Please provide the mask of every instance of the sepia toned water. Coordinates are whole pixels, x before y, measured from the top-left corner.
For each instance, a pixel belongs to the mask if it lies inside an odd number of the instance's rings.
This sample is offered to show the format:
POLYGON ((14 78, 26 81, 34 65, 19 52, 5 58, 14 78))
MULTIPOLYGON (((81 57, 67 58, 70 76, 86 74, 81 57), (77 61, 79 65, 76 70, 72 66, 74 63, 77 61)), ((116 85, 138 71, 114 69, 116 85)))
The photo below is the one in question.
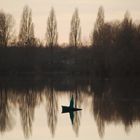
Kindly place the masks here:
POLYGON ((33 140, 44 140, 48 139, 59 140, 83 140, 87 139, 90 140, 94 139, 99 140, 116 140, 120 139, 129 140, 137 140, 140 136, 140 101, 139 94, 140 89, 138 80, 133 80, 126 79, 120 80, 116 79, 114 80, 103 79, 93 80, 89 78, 74 78, 60 77, 58 78, 46 78, 45 80, 39 79, 19 79, 15 79, 14 78, 12 82, 11 79, 1 79, 0 82, 0 140, 27 140, 25 139, 33 140), (74 98, 74 106, 82 109, 81 111, 73 112, 74 117, 73 124, 70 117, 70 113, 62 113, 62 105, 69 106, 72 95, 74 98))

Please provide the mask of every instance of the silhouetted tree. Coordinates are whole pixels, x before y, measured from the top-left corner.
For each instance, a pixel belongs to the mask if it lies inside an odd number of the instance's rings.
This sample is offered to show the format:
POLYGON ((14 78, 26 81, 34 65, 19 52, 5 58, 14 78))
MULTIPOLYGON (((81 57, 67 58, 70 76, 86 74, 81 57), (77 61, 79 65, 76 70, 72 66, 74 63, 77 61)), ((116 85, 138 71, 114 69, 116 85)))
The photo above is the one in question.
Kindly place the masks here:
POLYGON ((117 40, 118 44, 119 42, 118 47, 120 46, 121 47, 127 47, 131 46, 132 48, 132 42, 134 37, 134 33, 133 35, 135 28, 134 30, 135 27, 132 22, 132 20, 128 11, 127 10, 124 16, 124 18, 121 24, 119 36, 119 40, 117 40))
POLYGON ((78 12, 78 9, 75 9, 75 10, 72 17, 71 24, 71 29, 69 37, 69 43, 71 46, 78 47, 81 43, 81 33, 80 20, 78 12))
POLYGON ((12 16, 9 14, 7 14, 2 11, 0 11, 0 46, 6 47, 10 42, 11 38, 12 40, 13 34, 14 20, 12 16))
POLYGON ((46 38, 46 45, 50 47, 51 48, 57 45, 58 36, 57 27, 57 23, 54 9, 52 8, 50 12, 50 14, 47 21, 47 25, 46 38))
POLYGON ((58 36, 57 27, 57 23, 54 9, 52 8, 50 12, 50 14, 47 21, 47 25, 46 36, 46 46, 48 46, 51 50, 50 49, 51 53, 50 51, 50 57, 51 71, 53 71, 52 65, 53 63, 53 49, 57 44, 58 36))
POLYGON ((23 46, 34 46, 35 44, 34 29, 34 25, 32 21, 32 10, 27 6, 25 6, 23 10, 22 17, 20 25, 19 40, 19 44, 23 46))
POLYGON ((104 43, 102 43, 103 38, 102 29, 104 25, 104 10, 102 6, 100 7, 99 8, 96 21, 95 23, 92 39, 92 45, 99 46, 100 46, 104 43))

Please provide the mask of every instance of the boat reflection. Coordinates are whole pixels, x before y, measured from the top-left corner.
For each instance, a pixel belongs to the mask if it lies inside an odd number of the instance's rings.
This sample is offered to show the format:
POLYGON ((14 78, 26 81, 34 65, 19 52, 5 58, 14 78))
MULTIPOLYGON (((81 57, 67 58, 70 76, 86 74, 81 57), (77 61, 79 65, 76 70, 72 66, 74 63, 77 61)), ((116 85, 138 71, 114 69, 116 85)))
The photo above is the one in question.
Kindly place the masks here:
POLYGON ((75 111, 79 111, 82 110, 82 109, 74 107, 74 99, 72 95, 71 99, 70 104, 69 106, 62 106, 62 113, 69 113, 72 125, 73 125, 74 117, 74 113, 75 111))

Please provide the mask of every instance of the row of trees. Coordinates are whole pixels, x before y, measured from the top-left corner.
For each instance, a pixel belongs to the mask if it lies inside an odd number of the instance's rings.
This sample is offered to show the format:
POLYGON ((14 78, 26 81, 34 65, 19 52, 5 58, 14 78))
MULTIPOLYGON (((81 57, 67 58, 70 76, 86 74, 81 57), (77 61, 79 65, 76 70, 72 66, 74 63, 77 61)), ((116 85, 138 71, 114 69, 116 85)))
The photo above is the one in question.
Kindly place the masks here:
MULTIPOLYGON (((53 7, 48 18, 46 34, 46 48, 39 48, 34 46, 40 46, 34 34, 34 25, 32 21, 32 12, 30 8, 26 6, 23 11, 20 28, 19 36, 17 40, 14 44, 14 46, 21 46, 19 50, 17 47, 6 48, 0 47, 0 65, 3 67, 0 67, 0 73, 18 74, 22 72, 33 73, 59 72, 73 73, 74 72, 79 73, 92 74, 96 76, 103 77, 121 77, 136 76, 140 75, 140 46, 140 24, 135 24, 130 17, 129 13, 127 11, 122 21, 105 22, 104 17, 104 11, 103 7, 100 7, 97 16, 94 29, 91 35, 91 47, 84 47, 86 46, 79 47, 81 44, 81 34, 80 19, 78 13, 78 8, 74 11, 71 22, 70 38, 69 47, 61 48, 63 47, 54 47, 58 46, 57 39, 58 39, 57 24, 55 13, 53 7)), ((0 18, 0 46, 8 46, 12 38, 13 26, 14 24, 12 16, 6 14, 1 11, 0 18)))
MULTIPOLYGON (((14 29, 14 18, 9 14, 4 13, 6 12, 0 11, 0 46, 12 46, 10 45, 19 46, 33 46, 42 45, 41 41, 35 37, 34 30, 34 24, 32 20, 32 10, 27 6, 25 6, 23 10, 22 17, 21 17, 19 34, 17 38, 13 36, 15 32, 14 29)), ((107 23, 104 20, 104 11, 103 7, 99 7, 97 18, 95 24, 94 29, 91 35, 91 42, 92 46, 104 46, 104 42, 105 44, 108 42, 112 45, 111 43, 114 43, 114 40, 117 36, 120 30, 124 27, 126 28, 126 33, 129 29, 127 28, 132 28, 136 27, 139 32, 140 25, 136 26, 132 21, 128 12, 125 13, 124 20, 121 22, 118 21, 107 23)), ((50 12, 49 16, 47 20, 47 27, 45 36, 46 38, 46 44, 44 45, 52 47, 53 46, 57 46, 58 44, 57 40, 58 40, 57 22, 55 12, 53 8, 52 8, 50 12)), ((81 45, 81 31, 80 20, 78 12, 78 9, 75 9, 74 13, 73 13, 71 21, 71 25, 69 37, 69 45, 72 46, 77 47, 81 45)), ((131 36, 127 34, 127 39, 131 36)))
MULTIPOLYGON (((35 37, 34 30, 34 24, 32 20, 32 10, 27 6, 26 5, 23 9, 23 11, 20 23, 20 28, 18 38, 14 37, 14 18, 9 14, 4 13, 6 12, 0 11, 0 46, 6 47, 11 45, 18 46, 31 47, 43 44, 35 37)), ((58 39, 57 22, 55 12, 53 8, 52 8, 50 12, 49 16, 47 20, 47 27, 45 36, 46 38, 46 46, 52 47, 58 45, 58 39)), ((78 13, 78 9, 75 9, 75 10, 72 17, 71 23, 70 40, 70 45, 77 47, 81 42, 81 34, 80 19, 78 13)))
MULTIPOLYGON (((14 37, 14 18, 9 14, 4 13, 6 12, 0 11, 0 46, 6 46, 10 45, 21 46, 31 46, 42 45, 41 41, 35 37, 34 30, 34 24, 32 20, 32 10, 27 6, 25 6, 23 10, 23 11, 20 23, 20 28, 18 38, 14 37)), ((127 25, 133 26, 132 20, 128 12, 125 13, 123 24, 122 23, 118 21, 109 23, 105 23, 104 18, 104 11, 103 7, 99 7, 97 18, 95 23, 94 30, 92 33, 91 38, 91 42, 92 46, 103 46, 105 41, 107 42, 110 37, 115 38, 117 31, 118 30, 119 30, 121 26, 125 26, 127 29, 127 25), (115 35, 112 34, 116 33, 115 34, 115 35)), ((45 36, 46 38, 46 46, 57 46, 58 44, 57 40, 58 40, 57 22, 55 12, 53 8, 52 8, 50 12, 49 16, 47 20, 47 27, 45 36)), ((77 10, 76 8, 72 16, 71 23, 69 38, 69 44, 70 46, 74 46, 76 47, 81 45, 81 31, 80 20, 78 12, 78 8, 77 10)), ((139 30, 139 25, 138 28, 139 30)), ((112 41, 111 39, 110 42, 112 41)))

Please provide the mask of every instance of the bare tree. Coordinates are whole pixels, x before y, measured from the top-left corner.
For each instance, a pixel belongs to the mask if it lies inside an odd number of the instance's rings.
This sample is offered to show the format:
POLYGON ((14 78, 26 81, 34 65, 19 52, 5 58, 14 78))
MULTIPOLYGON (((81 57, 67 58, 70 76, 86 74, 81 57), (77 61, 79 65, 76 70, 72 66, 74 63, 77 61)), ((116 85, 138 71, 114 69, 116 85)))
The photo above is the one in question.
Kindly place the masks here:
POLYGON ((78 47, 81 43, 81 33, 80 20, 78 12, 78 9, 75 9, 75 10, 72 17, 71 24, 71 29, 69 39, 69 43, 71 46, 78 47))
POLYGON ((57 45, 58 36, 57 27, 57 23, 54 9, 52 8, 50 12, 50 14, 47 21, 47 25, 46 38, 46 45, 52 48, 53 47, 57 45))
POLYGON ((92 45, 99 46, 103 45, 102 44, 102 37, 103 39, 102 33, 102 29, 104 25, 104 10, 102 6, 100 6, 98 12, 97 17, 94 28, 93 34, 91 40, 92 38, 91 42, 92 40, 92 45))
POLYGON ((23 10, 22 19, 21 18, 20 28, 19 37, 19 41, 20 45, 25 46, 34 46, 35 44, 34 29, 34 25, 32 21, 32 10, 27 6, 25 6, 23 10))
POLYGON ((14 27, 13 29, 14 25, 14 20, 12 16, 12 15, 4 13, 3 11, 0 11, 0 46, 7 47, 7 46, 10 42, 11 38, 12 40, 13 33, 14 29, 13 31, 14 27))

